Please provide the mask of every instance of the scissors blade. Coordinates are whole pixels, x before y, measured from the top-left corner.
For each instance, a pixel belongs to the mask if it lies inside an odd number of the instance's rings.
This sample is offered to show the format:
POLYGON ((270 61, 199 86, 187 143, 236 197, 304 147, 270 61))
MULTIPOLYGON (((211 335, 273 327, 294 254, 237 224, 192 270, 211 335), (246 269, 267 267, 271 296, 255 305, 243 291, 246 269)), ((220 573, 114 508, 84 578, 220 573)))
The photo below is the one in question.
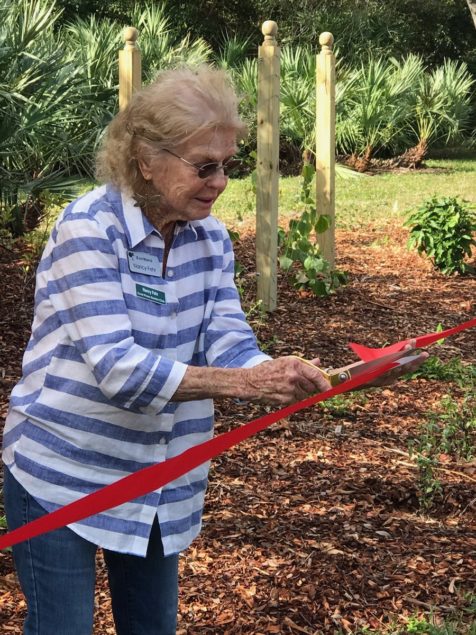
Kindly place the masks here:
POLYGON ((358 377, 363 374, 394 362, 398 365, 410 362, 418 356, 413 354, 415 349, 411 350, 403 350, 391 353, 370 361, 362 363, 358 361, 356 364, 332 370, 329 374, 331 385, 338 385, 349 379, 358 377))

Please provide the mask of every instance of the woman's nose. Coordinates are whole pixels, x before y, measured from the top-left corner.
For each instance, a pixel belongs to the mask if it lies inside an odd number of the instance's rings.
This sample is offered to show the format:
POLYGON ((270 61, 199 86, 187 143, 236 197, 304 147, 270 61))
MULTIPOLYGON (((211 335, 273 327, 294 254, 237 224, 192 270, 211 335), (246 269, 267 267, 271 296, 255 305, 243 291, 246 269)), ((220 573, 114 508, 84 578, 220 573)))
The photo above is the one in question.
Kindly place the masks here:
POLYGON ((220 190, 225 188, 228 181, 228 177, 229 176, 225 175, 223 166, 218 168, 215 172, 206 179, 207 184, 220 190))

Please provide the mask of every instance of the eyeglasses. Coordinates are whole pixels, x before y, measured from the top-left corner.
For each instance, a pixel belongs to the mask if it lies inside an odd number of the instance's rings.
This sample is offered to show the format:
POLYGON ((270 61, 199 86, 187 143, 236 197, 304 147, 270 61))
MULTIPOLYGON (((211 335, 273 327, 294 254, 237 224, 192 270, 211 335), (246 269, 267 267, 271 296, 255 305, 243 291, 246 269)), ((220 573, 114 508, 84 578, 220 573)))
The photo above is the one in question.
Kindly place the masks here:
POLYGON ((241 161, 232 157, 227 162, 212 162, 199 164, 193 163, 178 155, 168 149, 164 148, 164 151, 179 159, 183 162, 197 170, 197 174, 200 179, 206 179, 211 177, 216 174, 219 170, 223 170, 225 176, 227 176, 234 172, 236 172, 241 164, 241 161))

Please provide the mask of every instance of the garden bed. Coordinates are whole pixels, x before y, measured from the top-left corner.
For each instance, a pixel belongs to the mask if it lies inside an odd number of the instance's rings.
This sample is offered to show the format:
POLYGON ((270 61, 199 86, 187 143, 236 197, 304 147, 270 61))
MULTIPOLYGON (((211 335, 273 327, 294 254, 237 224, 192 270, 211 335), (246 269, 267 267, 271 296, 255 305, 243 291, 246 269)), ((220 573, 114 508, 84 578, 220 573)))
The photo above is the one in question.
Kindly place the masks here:
MULTIPOLYGON (((412 617, 433 614, 435 619, 458 620, 458 633, 469 632, 471 595, 476 587, 476 486, 476 462, 457 461, 452 455, 440 456, 436 474, 443 488, 426 514, 422 512, 417 466, 408 452, 408 442, 416 436, 428 410, 435 410, 446 393, 459 400, 465 391, 453 381, 420 377, 383 389, 363 391, 299 413, 215 459, 211 473, 203 533, 181 559, 179 634, 358 633, 364 628, 395 634, 412 617)), ((347 345, 350 340, 376 346, 435 330, 439 324, 447 328, 475 316, 476 277, 445 277, 433 271, 428 262, 405 250, 407 235, 399 226, 337 233, 338 267, 349 272, 349 284, 325 300, 294 290, 283 276, 279 276, 279 307, 266 318, 254 307, 254 234, 244 231, 235 249, 244 271, 240 279, 245 307, 261 344, 271 355, 298 354, 311 358, 319 356, 324 366, 341 365, 355 360, 347 345)), ((0 313, 0 415, 5 416, 8 395, 20 373, 21 353, 29 333, 32 310, 33 280, 21 265, 22 253, 0 250, 0 274, 4 283, 0 313)), ((0 623, 2 632, 20 634, 25 606, 15 578, 10 553, 0 553, 0 623)), ((467 331, 432 349, 445 363, 458 358, 463 365, 476 364, 475 331, 467 331)), ((263 414, 263 408, 229 401, 217 403, 217 433, 223 432, 263 414)), ((97 609, 94 635, 114 633, 102 560, 98 557, 97 609)))

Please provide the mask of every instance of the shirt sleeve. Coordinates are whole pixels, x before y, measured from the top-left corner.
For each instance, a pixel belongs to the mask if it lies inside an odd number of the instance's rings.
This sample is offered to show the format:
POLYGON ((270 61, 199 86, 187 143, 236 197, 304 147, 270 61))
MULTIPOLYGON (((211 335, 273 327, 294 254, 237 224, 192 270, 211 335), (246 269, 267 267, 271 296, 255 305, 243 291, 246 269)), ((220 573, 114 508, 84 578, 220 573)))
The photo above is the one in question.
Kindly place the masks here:
POLYGON ((101 392, 116 406, 138 412, 153 414, 159 413, 173 396, 185 373, 187 366, 183 363, 168 359, 137 344, 132 335, 132 327, 124 299, 119 268, 119 260, 110 238, 97 221, 84 214, 75 214, 60 223, 54 245, 48 257, 42 261, 40 266, 47 278, 47 298, 55 310, 54 319, 59 321, 93 375, 101 392))
POLYGON ((242 309, 237 289, 234 280, 234 255, 232 245, 226 229, 222 225, 223 239, 223 266, 212 312, 205 336, 205 350, 208 365, 217 367, 246 368, 254 366, 271 359, 259 350, 256 339, 242 309))

